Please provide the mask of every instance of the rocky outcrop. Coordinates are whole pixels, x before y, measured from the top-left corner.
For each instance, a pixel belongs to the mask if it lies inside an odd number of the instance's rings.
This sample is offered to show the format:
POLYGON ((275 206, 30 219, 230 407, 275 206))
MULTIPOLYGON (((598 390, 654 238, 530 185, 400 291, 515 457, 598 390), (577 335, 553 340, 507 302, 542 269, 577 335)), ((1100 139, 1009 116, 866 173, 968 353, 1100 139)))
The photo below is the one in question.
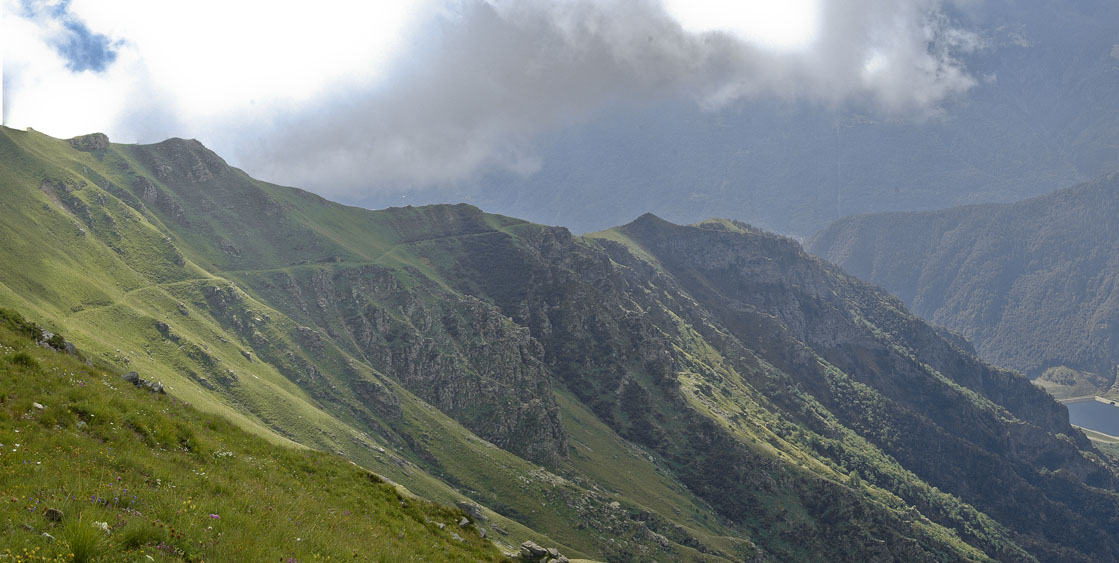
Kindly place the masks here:
POLYGON ((107 135, 98 132, 75 137, 68 140, 71 146, 78 150, 88 152, 98 151, 107 149, 110 145, 107 135))
MULTIPOLYGON (((371 266, 353 268, 322 266, 298 281, 288 275, 275 280, 292 304, 302 310, 312 310, 323 325, 322 332, 306 327, 298 329, 298 338, 312 349, 335 326, 342 326, 348 339, 369 364, 495 445, 541 463, 553 464, 566 455, 567 443, 540 345, 526 330, 509 321, 498 309, 476 298, 448 293, 427 280, 410 287, 400 282, 397 271, 371 266)), ((392 413, 393 407, 379 401, 380 390, 361 383, 354 387, 355 394, 392 413)))

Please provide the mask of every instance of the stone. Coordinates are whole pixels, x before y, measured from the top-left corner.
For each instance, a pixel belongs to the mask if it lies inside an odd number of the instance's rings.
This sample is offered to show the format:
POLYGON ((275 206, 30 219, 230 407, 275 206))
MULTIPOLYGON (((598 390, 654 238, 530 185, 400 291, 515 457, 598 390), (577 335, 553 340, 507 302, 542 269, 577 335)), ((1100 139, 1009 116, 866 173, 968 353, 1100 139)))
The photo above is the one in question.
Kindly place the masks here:
POLYGON ((32 404, 33 408, 37 409, 38 410, 45 410, 46 408, 45 406, 37 402, 33 402, 32 404))
POLYGON ((522 558, 534 560, 539 560, 539 559, 549 555, 548 550, 547 550, 534 542, 530 540, 527 540, 521 544, 521 554, 522 558))
POLYGON ((50 534, 45 532, 44 531, 41 535, 47 539, 51 541, 56 541, 56 538, 50 534))
POLYGON ((486 521, 487 517, 483 513, 481 506, 477 505, 477 504, 465 501, 456 501, 456 506, 471 517, 474 521, 486 521))
POLYGON ((460 521, 458 522, 458 526, 461 528, 465 528, 469 526, 471 524, 470 520, 465 517, 461 517, 460 521))
POLYGON ((106 134, 97 132, 68 139, 70 143, 75 149, 88 152, 107 149, 109 146, 109 140, 106 134))
POLYGON ((45 517, 48 521, 57 523, 62 521, 64 516, 63 512, 55 508, 51 507, 52 508, 47 508, 44 514, 45 517))
POLYGON ((140 385, 141 380, 137 371, 132 371, 123 375, 122 377, 125 381, 133 384, 134 385, 140 385))

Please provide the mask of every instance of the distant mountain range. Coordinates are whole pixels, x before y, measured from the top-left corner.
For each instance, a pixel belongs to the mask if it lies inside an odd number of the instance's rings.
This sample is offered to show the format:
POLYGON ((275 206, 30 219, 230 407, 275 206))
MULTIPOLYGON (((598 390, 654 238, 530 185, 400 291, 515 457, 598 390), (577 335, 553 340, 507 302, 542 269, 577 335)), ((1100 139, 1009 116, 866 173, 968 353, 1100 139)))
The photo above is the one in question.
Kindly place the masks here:
POLYGON ((807 246, 814 253, 834 261, 850 273, 890 289, 920 315, 962 334, 974 342, 981 356, 997 364, 1025 372, 1058 396, 1098 394, 1119 398, 1116 376, 1119 372, 1119 232, 1114 225, 1119 210, 1119 175, 1112 174, 1078 186, 1014 204, 970 206, 933 212, 880 214, 854 217, 838 221, 812 238, 807 246))
POLYGON ((176 139, 145 146, 111 144, 102 134, 66 140, 0 128, 0 303, 59 334, 104 367, 162 382, 169 394, 273 440, 335 452, 433 501, 464 507, 502 549, 515 551, 524 539, 559 548, 566 556, 616 560, 964 561, 977 560, 1097 561, 1119 559, 1119 466, 1068 423, 1067 410, 1022 376, 980 363, 963 339, 916 319, 897 299, 806 254, 796 242, 724 219, 682 227, 647 214, 627 225, 586 236, 457 205, 367 210, 339 205, 303 191, 255 181, 195 141, 176 139))
POLYGON ((526 178, 496 174, 463 185, 386 194, 355 202, 374 206, 465 201, 490 210, 585 232, 620 224, 647 210, 676 222, 694 222, 712 216, 727 216, 788 235, 807 236, 844 216, 871 212, 925 210, 966 204, 1019 201, 1119 169, 1119 70, 1118 3, 1106 0, 1067 3, 990 0, 957 5, 953 17, 980 32, 987 45, 964 61, 979 83, 961 99, 947 102, 939 117, 885 116, 874 110, 848 106, 839 109, 762 99, 708 113, 690 104, 665 104, 619 109, 540 141, 541 170, 526 178))

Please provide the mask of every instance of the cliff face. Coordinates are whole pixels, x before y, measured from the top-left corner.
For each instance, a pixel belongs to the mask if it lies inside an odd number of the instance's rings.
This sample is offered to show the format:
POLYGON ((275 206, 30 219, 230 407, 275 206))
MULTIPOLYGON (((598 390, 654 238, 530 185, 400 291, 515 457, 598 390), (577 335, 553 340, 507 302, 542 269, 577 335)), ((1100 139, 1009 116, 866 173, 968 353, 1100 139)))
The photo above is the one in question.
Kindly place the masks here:
POLYGON ((371 265, 354 267, 319 266, 297 271, 272 272, 247 279, 249 286, 266 293, 292 315, 308 316, 325 337, 346 344, 373 368, 393 378, 428 403, 457 420, 484 439, 532 461, 554 465, 567 454, 566 436, 543 362, 543 350, 525 329, 512 323, 493 306, 473 297, 449 293, 414 270, 398 271, 371 265))
POLYGON ((11 205, 0 210, 3 257, 21 266, 0 271, 0 304, 36 311, 108 363, 163 379, 171 393, 221 412, 252 428, 344 455, 435 499, 472 503, 502 543, 550 537, 570 552, 611 560, 1009 560, 1089 561, 1119 558, 1117 469, 1068 424, 1066 410, 1020 375, 990 367, 974 357, 966 341, 921 322, 893 297, 805 254, 796 242, 725 220, 680 227, 648 215, 620 228, 584 237, 459 205, 371 211, 340 206, 301 191, 256 182, 194 142, 175 140, 151 146, 110 146, 83 152, 64 142, 1 130, 0 156, 13 162, 11 205))
POLYGON ((1111 226, 1119 207, 1119 176, 1113 175, 1037 198, 1010 205, 965 207, 927 213, 871 215, 842 220, 817 234, 808 244, 811 251, 838 264, 852 274, 881 285, 902 298, 918 314, 973 339, 981 355, 992 362, 1038 377, 1057 394, 1107 393, 1112 390, 1119 361, 1119 325, 1111 321, 1119 314, 1119 256, 1115 252, 1119 237, 1111 226), (1073 374, 1068 383, 1059 383, 1060 374, 1073 374))

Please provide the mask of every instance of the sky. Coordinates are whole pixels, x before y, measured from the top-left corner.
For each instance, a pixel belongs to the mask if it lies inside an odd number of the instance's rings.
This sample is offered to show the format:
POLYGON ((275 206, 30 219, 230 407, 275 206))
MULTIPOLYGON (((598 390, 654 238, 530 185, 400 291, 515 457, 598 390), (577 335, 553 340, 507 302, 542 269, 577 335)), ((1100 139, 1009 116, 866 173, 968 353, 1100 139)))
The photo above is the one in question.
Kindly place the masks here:
POLYGON ((8 127, 31 128, 62 138, 100 130, 116 142, 156 142, 171 137, 196 138, 254 176, 344 200, 372 191, 450 185, 497 170, 530 177, 541 165, 540 139, 554 131, 584 123, 620 105, 685 100, 713 113, 762 96, 830 106, 858 104, 895 119, 935 120, 947 103, 965 96, 978 82, 965 64, 968 55, 984 48, 983 37, 950 19, 951 8, 970 0, 398 0, 290 2, 212 0, 1 0, 0 47, 3 53, 3 121, 8 127))

